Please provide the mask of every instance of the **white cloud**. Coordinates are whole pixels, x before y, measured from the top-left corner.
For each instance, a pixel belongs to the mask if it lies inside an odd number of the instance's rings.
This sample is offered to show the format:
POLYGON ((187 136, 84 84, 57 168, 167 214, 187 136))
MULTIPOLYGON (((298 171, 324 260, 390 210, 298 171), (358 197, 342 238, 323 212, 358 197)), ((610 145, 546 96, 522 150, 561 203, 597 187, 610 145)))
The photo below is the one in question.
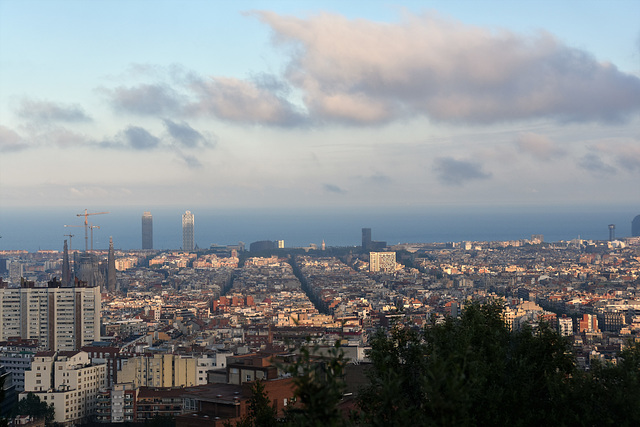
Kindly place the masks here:
MULTIPOLYGON (((640 109, 640 78, 619 72, 612 64, 600 63, 588 53, 565 45, 547 33, 525 36, 506 31, 493 31, 440 18, 432 14, 408 15, 403 22, 396 24, 377 23, 365 20, 349 20, 342 16, 324 13, 308 19, 280 15, 271 12, 254 12, 260 19, 272 27, 277 42, 294 44, 295 48, 289 60, 286 77, 291 84, 303 92, 304 101, 313 121, 333 120, 364 124, 382 122, 415 115, 424 115, 438 120, 477 123, 491 123, 543 117, 551 117, 561 121, 602 121, 619 120, 640 109)), ((240 82, 235 90, 242 93, 240 82)))
POLYGON ((548 161, 566 155, 565 151, 556 146, 556 144, 547 137, 542 135, 531 132, 523 132, 518 135, 515 140, 515 144, 520 151, 528 154, 541 161, 548 161))

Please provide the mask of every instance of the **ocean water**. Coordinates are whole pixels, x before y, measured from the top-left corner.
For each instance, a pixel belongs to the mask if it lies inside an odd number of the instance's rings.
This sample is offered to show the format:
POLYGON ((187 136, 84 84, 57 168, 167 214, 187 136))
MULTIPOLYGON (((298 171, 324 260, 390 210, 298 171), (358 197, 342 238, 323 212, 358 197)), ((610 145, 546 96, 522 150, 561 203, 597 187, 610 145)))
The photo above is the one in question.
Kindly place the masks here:
MULTIPOLYGON (((408 243, 511 240, 529 238, 534 234, 543 234, 546 242, 550 242, 578 238, 600 240, 608 239, 609 233, 608 224, 616 224, 616 237, 630 236, 632 219, 640 213, 640 207, 575 206, 571 207, 495 207, 460 206, 454 207, 331 209, 316 210, 310 209, 283 210, 263 209, 226 210, 194 207, 176 208, 149 208, 153 216, 154 249, 178 249, 182 246, 181 215, 187 208, 195 214, 195 242, 201 249, 212 244, 227 245, 245 241, 247 245, 253 241, 284 239, 286 247, 308 246, 311 242, 320 245, 323 239, 327 246, 356 246, 361 244, 361 228, 371 227, 373 240, 385 241, 389 244, 408 243)), ((0 210, 0 250, 24 249, 31 252, 39 250, 62 250, 66 234, 73 234, 72 248, 84 249, 84 218, 75 216, 84 209, 70 208, 11 208, 0 210), (64 228, 65 224, 79 227, 64 228)), ((101 227, 94 230, 94 249, 107 249, 111 235, 116 249, 141 249, 141 216, 145 209, 131 208, 112 208, 104 206, 88 212, 109 211, 109 214, 89 216, 89 222, 101 227)))

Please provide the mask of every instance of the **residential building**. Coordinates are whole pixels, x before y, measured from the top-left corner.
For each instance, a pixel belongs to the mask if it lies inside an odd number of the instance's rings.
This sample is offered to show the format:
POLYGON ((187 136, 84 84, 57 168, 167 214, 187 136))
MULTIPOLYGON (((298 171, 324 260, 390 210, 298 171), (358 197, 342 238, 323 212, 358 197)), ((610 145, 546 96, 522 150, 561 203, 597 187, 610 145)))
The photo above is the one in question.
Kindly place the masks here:
POLYGON ((85 421, 96 414, 96 404, 99 391, 106 388, 106 364, 92 364, 88 353, 80 351, 48 351, 36 353, 30 370, 25 373, 25 390, 19 397, 24 398, 29 392, 33 393, 46 403, 54 405, 55 411, 54 422, 63 423, 68 425, 85 421))
POLYGON ((381 272, 392 273, 396 271, 396 252, 370 252, 370 261, 369 268, 370 272, 381 272))
POLYGON ((13 337, 38 340, 38 348, 42 350, 71 351, 98 340, 100 336, 100 317, 101 299, 100 288, 80 286, 65 288, 55 278, 45 287, 35 287, 33 282, 23 282, 21 288, 0 288, 0 317, 2 324, 0 331, 0 341, 5 341, 13 337))

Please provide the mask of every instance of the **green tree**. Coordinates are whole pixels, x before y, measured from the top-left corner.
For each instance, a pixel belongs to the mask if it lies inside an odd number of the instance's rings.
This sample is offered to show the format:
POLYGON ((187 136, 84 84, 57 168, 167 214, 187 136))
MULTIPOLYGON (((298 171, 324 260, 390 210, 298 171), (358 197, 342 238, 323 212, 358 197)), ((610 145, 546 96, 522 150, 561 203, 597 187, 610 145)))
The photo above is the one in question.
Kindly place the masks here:
POLYGON ((293 376, 294 388, 294 394, 293 399, 295 404, 290 406, 286 414, 286 424, 294 426, 315 426, 322 427, 347 425, 348 421, 343 415, 339 407, 345 389, 344 374, 345 366, 348 360, 340 347, 340 343, 336 342, 326 355, 320 354, 320 346, 316 345, 312 346, 307 345, 300 348, 300 357, 285 369, 293 376))
POLYGON ((49 424, 53 422, 55 415, 55 409, 53 404, 48 404, 45 402, 41 401, 39 397, 33 393, 28 393, 24 399, 20 399, 14 409, 14 415, 30 415, 36 418, 44 418, 46 423, 49 424))
POLYGON ((369 371, 370 385, 362 391, 359 401, 362 424, 377 426, 426 425, 525 425, 562 424, 566 418, 563 408, 570 398, 570 380, 576 371, 572 356, 568 351, 568 343, 553 330, 544 324, 535 330, 526 327, 512 334, 502 318, 502 304, 497 301, 482 305, 473 303, 467 306, 460 319, 448 318, 442 323, 430 325, 422 330, 403 327, 392 330, 390 334, 379 332, 373 339, 370 354, 373 368, 369 371))
POLYGON ((248 416, 234 425, 237 427, 272 427, 278 425, 277 412, 267 394, 265 391, 264 381, 258 380, 253 383, 251 388, 252 394, 249 400, 248 416))

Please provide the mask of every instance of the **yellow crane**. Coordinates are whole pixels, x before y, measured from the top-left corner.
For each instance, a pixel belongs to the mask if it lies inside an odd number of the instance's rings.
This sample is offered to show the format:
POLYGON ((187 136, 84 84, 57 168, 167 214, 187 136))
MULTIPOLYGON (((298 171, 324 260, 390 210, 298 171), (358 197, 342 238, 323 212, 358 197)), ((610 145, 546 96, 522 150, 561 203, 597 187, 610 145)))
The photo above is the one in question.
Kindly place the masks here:
POLYGON ((80 214, 77 214, 78 218, 84 216, 85 237, 85 251, 88 251, 88 226, 89 228, 88 220, 88 216, 90 215, 94 215, 107 214, 110 212, 104 212, 88 213, 87 209, 85 209, 84 213, 80 214))

